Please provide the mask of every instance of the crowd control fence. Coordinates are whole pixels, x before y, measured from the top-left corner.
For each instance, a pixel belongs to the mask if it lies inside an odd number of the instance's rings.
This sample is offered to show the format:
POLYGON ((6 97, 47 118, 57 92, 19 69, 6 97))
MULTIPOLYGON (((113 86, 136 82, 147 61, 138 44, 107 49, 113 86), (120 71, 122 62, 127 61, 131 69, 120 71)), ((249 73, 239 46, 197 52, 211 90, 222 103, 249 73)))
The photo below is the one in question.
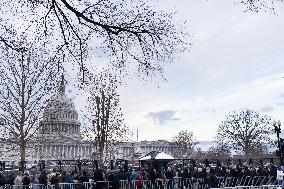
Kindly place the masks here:
POLYGON ((237 189, 277 189, 276 181, 276 177, 253 176, 255 177, 231 177, 197 178, 186 179, 178 177, 173 177, 175 178, 169 180, 165 179, 147 180, 138 180, 130 181, 128 180, 110 181, 86 182, 82 183, 60 183, 53 185, 32 184, 28 185, 5 185, 2 189, 203 189, 214 188, 237 189))

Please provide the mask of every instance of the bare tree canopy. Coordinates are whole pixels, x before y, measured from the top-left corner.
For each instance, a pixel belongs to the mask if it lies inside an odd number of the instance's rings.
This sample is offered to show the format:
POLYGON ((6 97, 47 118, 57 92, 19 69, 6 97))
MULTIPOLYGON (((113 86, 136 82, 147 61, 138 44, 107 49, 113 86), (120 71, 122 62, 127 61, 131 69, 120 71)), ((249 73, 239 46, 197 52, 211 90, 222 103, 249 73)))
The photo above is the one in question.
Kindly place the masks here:
MULTIPOLYGON (((43 109, 47 104, 48 99, 55 93, 55 86, 57 79, 56 68, 54 71, 54 66, 48 55, 48 51, 47 50, 35 47, 31 44, 28 45, 23 41, 18 43, 23 45, 20 47, 21 51, 8 48, 0 49, 1 54, 0 63, 0 121, 0 139, 6 147, 16 148, 12 150, 19 152, 22 163, 25 161, 27 143, 31 141, 39 127, 39 121, 41 118, 43 109)), ((6 149, 10 151, 12 149, 6 149)))
POLYGON ((174 152, 172 152, 175 158, 189 158, 192 152, 195 145, 197 144, 196 139, 193 133, 187 130, 181 130, 177 135, 172 138, 173 147, 172 150, 174 152))
POLYGON ((214 146, 210 147, 208 151, 200 151, 198 150, 193 152, 192 158, 197 159, 204 159, 217 160, 215 159, 221 160, 230 159, 231 157, 231 153, 229 149, 225 146, 217 145, 218 146, 214 146))
POLYGON ((245 7, 245 11, 250 11, 257 12, 266 12, 275 13, 275 4, 279 3, 283 3, 283 0, 238 0, 235 2, 241 4, 245 7))
POLYGON ((225 118, 225 120, 221 122, 218 129, 216 138, 220 145, 227 147, 230 149, 243 154, 247 157, 257 154, 260 154, 266 152, 267 148, 271 143, 271 134, 273 134, 272 119, 267 116, 263 116, 254 110, 248 109, 242 109, 240 110, 236 110, 229 113, 225 118))
MULTIPOLYGON (((109 57, 108 62, 111 62, 119 68, 135 68, 139 73, 155 75, 163 73, 164 65, 173 62, 177 55, 189 48, 190 44, 187 32, 182 23, 178 24, 174 18, 174 13, 169 13, 158 10, 154 5, 157 1, 145 0, 129 0, 127 1, 119 0, 26 0, 1 0, 0 5, 1 10, 0 17, 0 40, 5 46, 13 47, 13 38, 8 34, 12 32, 28 32, 32 37, 45 42, 45 45, 49 45, 62 58, 59 62, 69 64, 73 62, 78 65, 84 78, 85 72, 88 68, 86 61, 90 54, 105 55, 109 57)), ((233 0, 232 3, 240 4, 245 7, 244 10, 257 12, 264 11, 274 12, 277 3, 282 3, 284 0, 233 0)), ((96 64, 95 60, 91 60, 92 64, 96 64)))
POLYGON ((154 73, 161 73, 163 70, 163 65, 173 62, 175 56, 188 48, 187 36, 182 24, 177 24, 173 18, 173 14, 154 10, 152 1, 138 0, 131 0, 127 1, 119 0, 85 0, 81 1, 59 0, 22 0, 18 1, 10 0, 3 0, 0 5, 3 11, 1 23, 3 26, 0 34, 1 40, 6 44, 10 44, 10 38, 5 38, 5 34, 9 28, 11 23, 11 19, 3 19, 9 16, 9 10, 24 22, 26 23, 26 30, 30 30, 42 40, 52 40, 46 43, 56 48, 58 53, 65 57, 73 57, 78 62, 83 73, 87 68, 83 63, 89 52, 98 52, 98 49, 111 57, 109 61, 113 61, 116 66, 123 67, 129 64, 141 71, 147 74, 154 73))

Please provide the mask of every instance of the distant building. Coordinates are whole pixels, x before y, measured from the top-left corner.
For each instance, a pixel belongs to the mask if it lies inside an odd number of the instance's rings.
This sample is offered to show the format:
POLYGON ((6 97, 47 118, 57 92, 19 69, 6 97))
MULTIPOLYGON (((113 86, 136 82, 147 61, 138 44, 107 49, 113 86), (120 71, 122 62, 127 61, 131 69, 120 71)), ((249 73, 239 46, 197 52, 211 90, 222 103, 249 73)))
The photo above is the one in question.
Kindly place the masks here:
POLYGON ((167 154, 172 155, 171 151, 172 145, 172 143, 165 140, 160 140, 156 141, 150 141, 130 142, 122 142, 117 145, 118 149, 117 152, 116 159, 130 159, 134 158, 136 159, 152 151, 158 151, 163 152, 167 154))
POLYGON ((217 142, 215 141, 198 141, 197 145, 194 146, 194 150, 197 151, 209 151, 211 147, 212 148, 217 147, 217 142))

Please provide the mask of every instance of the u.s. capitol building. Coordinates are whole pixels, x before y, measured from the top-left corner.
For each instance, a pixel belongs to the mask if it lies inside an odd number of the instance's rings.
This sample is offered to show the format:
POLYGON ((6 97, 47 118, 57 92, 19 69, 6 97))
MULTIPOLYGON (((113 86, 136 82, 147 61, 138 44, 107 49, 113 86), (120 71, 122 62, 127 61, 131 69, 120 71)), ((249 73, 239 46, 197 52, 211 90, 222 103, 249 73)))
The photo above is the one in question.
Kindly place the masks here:
MULTIPOLYGON (((95 159, 96 153, 94 149, 94 143, 83 138, 81 134, 81 125, 78 119, 78 115, 73 102, 66 94, 64 78, 62 76, 62 81, 59 83, 58 92, 55 96, 50 99, 43 113, 42 119, 39 123, 39 129, 35 136, 34 143, 27 143, 26 159, 27 161, 42 160, 65 160, 86 159, 95 159)), ((170 142, 162 140, 157 140, 159 141, 121 142, 116 144, 116 149, 111 158, 114 159, 135 159, 152 151, 161 151, 171 155, 171 150, 172 146, 170 142)), ((19 156, 12 153, 6 154, 0 153, 1 159, 5 161, 19 161, 19 156)))
POLYGON ((37 136, 37 143, 34 148, 33 158, 36 159, 76 159, 80 158, 82 159, 86 159, 90 157, 92 153, 91 147, 91 143, 83 139, 80 132, 80 123, 78 120, 78 114, 73 103, 72 99, 67 97, 65 90, 65 85, 63 77, 59 87, 57 96, 52 97, 45 109, 43 114, 43 118, 40 122, 40 127, 39 132, 37 136))

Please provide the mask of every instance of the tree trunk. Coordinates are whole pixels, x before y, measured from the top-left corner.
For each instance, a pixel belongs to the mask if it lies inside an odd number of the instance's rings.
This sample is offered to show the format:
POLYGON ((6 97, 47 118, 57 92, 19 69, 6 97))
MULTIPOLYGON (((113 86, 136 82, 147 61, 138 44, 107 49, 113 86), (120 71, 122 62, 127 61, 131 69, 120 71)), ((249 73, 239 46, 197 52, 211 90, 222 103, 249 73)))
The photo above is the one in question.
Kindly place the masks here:
POLYGON ((99 148, 99 160, 98 164, 99 168, 102 168, 103 162, 103 149, 101 145, 99 148))
POLYGON ((23 174, 24 173, 25 165, 25 159, 26 147, 26 143, 24 137, 21 137, 20 142, 20 170, 23 174))

